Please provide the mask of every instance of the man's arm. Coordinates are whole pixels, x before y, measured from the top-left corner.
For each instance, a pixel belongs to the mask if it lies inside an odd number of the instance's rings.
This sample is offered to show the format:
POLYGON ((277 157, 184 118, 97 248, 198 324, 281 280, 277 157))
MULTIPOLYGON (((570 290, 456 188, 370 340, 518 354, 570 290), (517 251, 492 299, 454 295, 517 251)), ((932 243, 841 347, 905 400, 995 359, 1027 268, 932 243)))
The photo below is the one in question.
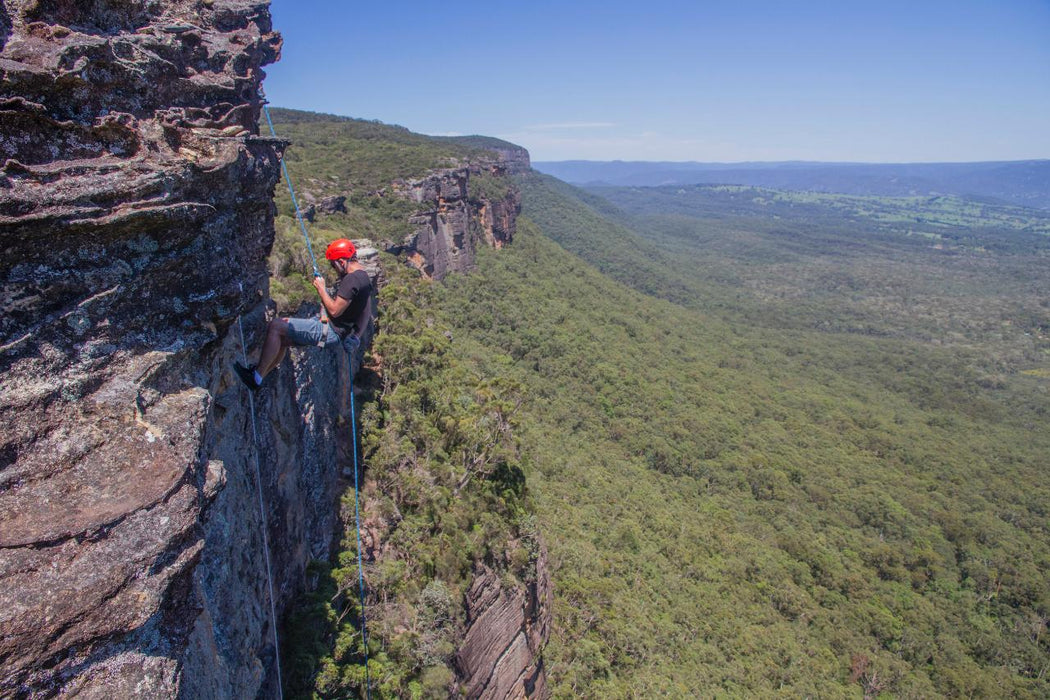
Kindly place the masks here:
POLYGON ((329 317, 336 317, 343 313, 349 305, 351 301, 339 296, 333 297, 329 295, 323 276, 314 276, 313 283, 319 294, 322 303, 329 317))

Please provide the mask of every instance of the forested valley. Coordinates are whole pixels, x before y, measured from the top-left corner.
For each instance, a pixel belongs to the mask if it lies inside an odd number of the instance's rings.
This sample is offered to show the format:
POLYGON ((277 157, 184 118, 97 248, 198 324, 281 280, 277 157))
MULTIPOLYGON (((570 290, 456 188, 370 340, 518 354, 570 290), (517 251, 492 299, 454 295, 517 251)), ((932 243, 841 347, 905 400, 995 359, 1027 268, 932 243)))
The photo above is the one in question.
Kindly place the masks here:
MULTIPOLYGON (((454 547, 483 545, 455 530, 466 508, 492 508, 496 514, 478 532, 541 533, 549 549, 555 597, 553 631, 544 658, 554 697, 756 696, 817 697, 1050 696, 1050 580, 1048 392, 1050 377, 1050 225, 1044 211, 951 197, 896 198, 805 194, 731 186, 579 189, 531 172, 517 179, 524 205, 513 244, 480 253, 476 270, 435 284, 401 267, 381 297, 380 328, 406 344, 406 361, 382 367, 412 389, 404 400, 366 405, 362 428, 367 470, 391 478, 391 446, 422 427, 426 444, 448 444, 441 431, 462 430, 484 399, 505 406, 513 436, 500 442, 513 467, 467 503, 451 502, 439 483, 416 485, 415 550, 436 558, 429 538, 442 537, 454 547)), ((367 122, 332 122, 285 112, 278 124, 295 139, 288 166, 319 180, 357 177, 347 213, 324 218, 313 236, 396 237, 404 226, 405 204, 374 194, 391 178, 438 166, 467 147, 367 122)), ((403 598, 455 600, 462 593, 455 556, 429 567, 367 573, 403 598)), ((310 680, 310 664, 322 664, 329 676, 358 663, 347 630, 309 618, 311 653, 302 653, 304 697, 334 694, 310 680)), ((295 233, 287 202, 281 202, 273 271, 274 296, 292 306, 306 285, 302 264, 280 242, 295 233)), ((422 697, 435 691, 417 654, 383 646, 375 640, 391 684, 422 697)), ((377 354, 399 352, 389 340, 378 343, 377 354)))

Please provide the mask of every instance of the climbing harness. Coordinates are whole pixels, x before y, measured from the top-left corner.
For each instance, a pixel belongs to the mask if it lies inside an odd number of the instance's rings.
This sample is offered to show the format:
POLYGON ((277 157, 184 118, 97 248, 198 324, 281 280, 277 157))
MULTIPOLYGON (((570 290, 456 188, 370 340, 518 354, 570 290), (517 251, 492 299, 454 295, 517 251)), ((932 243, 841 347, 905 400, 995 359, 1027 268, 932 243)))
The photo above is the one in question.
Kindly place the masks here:
MULTIPOLYGON (((277 675, 278 698, 283 700, 283 685, 281 675, 280 654, 275 607, 266 514, 262 486, 257 429, 253 394, 250 390, 248 393, 254 449, 254 464, 260 517, 263 540, 263 547, 271 615, 270 619, 274 645, 275 664, 277 675)), ((242 362, 247 366, 246 348, 241 317, 237 317, 242 353, 242 362)), ((243 284, 238 284, 243 295, 243 284)))
MULTIPOLYGON (((359 582, 361 635, 365 666, 365 686, 367 699, 371 700, 371 690, 365 604, 365 583, 363 573, 360 508, 359 503, 360 486, 353 379, 353 359, 351 351, 347 351, 348 365, 350 380, 351 437, 353 447, 356 533, 359 582)), ((315 277, 320 275, 310 240, 285 161, 281 158, 281 168, 290 193, 297 220, 304 237, 315 277)), ((281 690, 279 651, 268 541, 264 520, 263 532, 266 564, 274 642, 277 653, 277 666, 279 697, 283 697, 281 690)), ((260 514, 264 517, 264 512, 258 453, 258 442, 253 397, 249 390, 253 438, 256 444, 255 457, 256 480, 259 485, 260 514)), ((331 323, 322 304, 321 319, 323 329, 319 347, 325 346, 331 323)), ((267 105, 263 103, 263 110, 272 138, 277 138, 267 105)), ((238 315, 240 331, 243 363, 247 366, 243 329, 238 315)))
POLYGON ((322 303, 320 314, 320 321, 322 325, 322 330, 320 338, 317 343, 317 347, 324 348, 327 342, 328 335, 330 331, 330 324, 327 312, 322 303))

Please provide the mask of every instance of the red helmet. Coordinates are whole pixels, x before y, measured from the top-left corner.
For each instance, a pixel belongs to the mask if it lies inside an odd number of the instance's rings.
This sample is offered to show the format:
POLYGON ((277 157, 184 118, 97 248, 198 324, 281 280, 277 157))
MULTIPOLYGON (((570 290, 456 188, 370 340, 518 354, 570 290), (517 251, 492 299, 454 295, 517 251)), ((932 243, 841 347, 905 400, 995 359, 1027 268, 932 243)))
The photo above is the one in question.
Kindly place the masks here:
POLYGON ((356 249, 353 243, 349 239, 342 238, 332 241, 328 246, 325 253, 326 259, 330 261, 341 259, 352 259, 356 254, 356 249))

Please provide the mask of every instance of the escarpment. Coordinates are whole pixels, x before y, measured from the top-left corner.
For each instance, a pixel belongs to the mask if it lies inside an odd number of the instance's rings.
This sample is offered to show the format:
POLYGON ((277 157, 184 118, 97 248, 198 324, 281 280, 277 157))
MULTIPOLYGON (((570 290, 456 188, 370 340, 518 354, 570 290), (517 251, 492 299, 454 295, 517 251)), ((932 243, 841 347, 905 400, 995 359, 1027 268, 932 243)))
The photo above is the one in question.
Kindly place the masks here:
POLYGON ((57 2, 6 0, 0 6, 0 223, 4 254, 0 260, 0 422, 0 632, 0 696, 79 694, 85 697, 241 697, 274 694, 276 679, 262 537, 269 535, 277 615, 295 593, 306 559, 326 556, 334 529, 338 451, 333 428, 342 397, 331 389, 346 372, 336 357, 310 351, 298 357, 258 400, 259 453, 255 453, 247 395, 231 378, 228 364, 241 353, 239 314, 249 348, 257 344, 265 322, 266 258, 273 240, 273 194, 282 144, 256 136, 262 66, 276 60, 281 46, 264 2, 57 2), (262 512, 255 477, 256 457, 262 473, 262 512))
POLYGON ((478 566, 465 599, 469 626, 455 658, 465 696, 471 698, 547 697, 546 676, 542 661, 542 651, 548 639, 552 615, 552 594, 546 550, 541 546, 537 560, 535 579, 524 587, 507 587, 496 573, 484 566, 478 566))
MULTIPOLYGON (((521 201, 502 153, 479 153, 473 142, 453 167, 436 168, 420 176, 357 181, 351 216, 385 207, 399 215, 393 233, 410 229, 398 245, 380 235, 376 243, 421 272, 425 280, 398 264, 384 269, 386 287, 368 390, 373 399, 362 406, 362 451, 366 465, 361 514, 366 605, 371 653, 381 656, 372 682, 398 696, 494 698, 547 697, 543 652, 551 625, 551 579, 541 535, 523 514, 530 510, 512 418, 519 400, 512 385, 491 384, 457 367, 458 346, 430 295, 431 281, 474 268, 479 249, 512 243, 521 201)), ((293 690, 333 697, 354 696, 365 673, 359 630, 347 622, 357 604, 346 587, 356 575, 356 530, 352 502, 345 505, 344 550, 333 563, 333 572, 314 577, 315 590, 291 616, 292 634, 309 635, 331 651, 319 660, 320 672, 293 690)), ((348 190, 347 172, 332 172, 305 177, 315 202, 348 190)), ((329 145, 298 155, 297 166, 309 174, 314 160, 319 171, 336 156, 329 145)), ((349 149, 353 149, 355 128, 366 129, 373 138, 384 127, 332 119, 349 149)), ((320 226, 337 229, 349 219, 344 212, 315 210, 320 226)), ((282 113, 280 117, 294 126, 295 114, 282 113)), ((404 135, 390 128, 394 139, 404 135)))
POLYGON ((475 161, 463 167, 437 170, 418 180, 394 182, 393 190, 397 195, 421 205, 420 211, 408 220, 413 230, 404 240, 387 246, 389 252, 406 254, 408 261, 430 277, 441 281, 449 272, 467 272, 475 266, 477 246, 484 245, 498 248, 512 241, 516 230, 516 218, 521 208, 521 196, 517 189, 505 184, 504 176, 508 171, 508 164, 501 158, 475 161))
MULTIPOLYGON (((508 584, 497 571, 477 560, 463 602, 465 618, 453 661, 457 681, 456 692, 468 698, 499 700, 506 698, 549 697, 541 654, 549 636, 552 613, 552 591, 545 546, 538 540, 538 551, 532 574, 525 581, 508 584)), ((512 242, 521 205, 520 191, 504 176, 520 170, 523 157, 527 168, 528 152, 520 148, 512 152, 497 151, 497 160, 477 160, 462 168, 435 171, 420 180, 394 184, 396 193, 427 208, 408 219, 414 230, 400 246, 389 246, 387 250, 405 255, 408 262, 429 277, 440 280, 452 272, 466 272, 474 267, 478 246, 502 247, 512 242)))

